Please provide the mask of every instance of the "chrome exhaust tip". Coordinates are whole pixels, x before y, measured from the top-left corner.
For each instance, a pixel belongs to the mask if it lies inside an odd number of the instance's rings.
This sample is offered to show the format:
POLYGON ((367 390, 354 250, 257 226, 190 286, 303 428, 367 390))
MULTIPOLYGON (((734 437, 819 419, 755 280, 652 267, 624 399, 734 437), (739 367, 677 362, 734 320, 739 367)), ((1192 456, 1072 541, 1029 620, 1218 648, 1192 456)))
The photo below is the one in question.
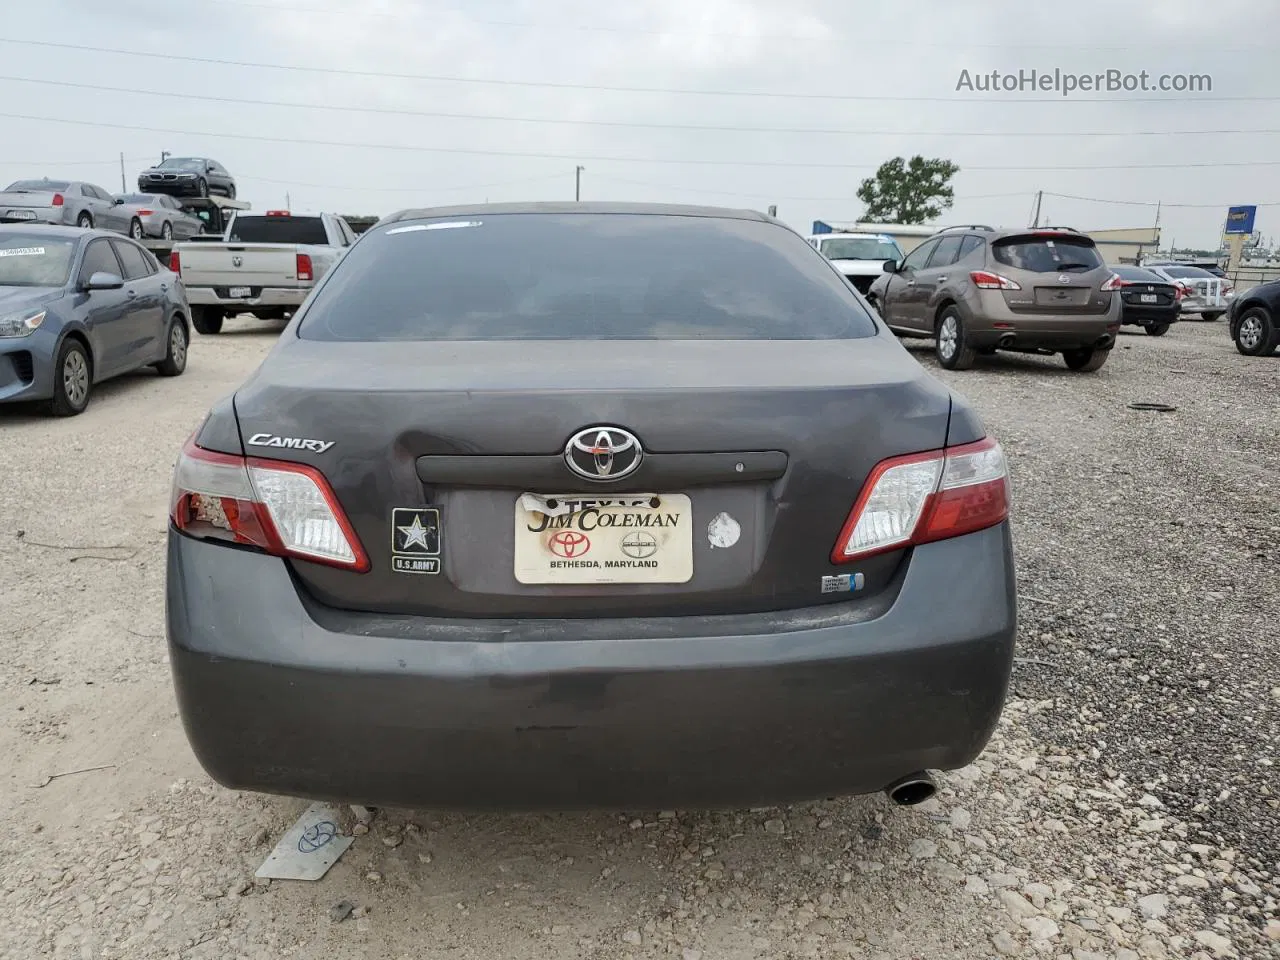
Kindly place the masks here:
POLYGON ((895 804, 901 806, 910 806, 925 802, 935 795, 937 788, 936 783, 928 772, 921 771, 899 779, 885 788, 885 795, 895 804))

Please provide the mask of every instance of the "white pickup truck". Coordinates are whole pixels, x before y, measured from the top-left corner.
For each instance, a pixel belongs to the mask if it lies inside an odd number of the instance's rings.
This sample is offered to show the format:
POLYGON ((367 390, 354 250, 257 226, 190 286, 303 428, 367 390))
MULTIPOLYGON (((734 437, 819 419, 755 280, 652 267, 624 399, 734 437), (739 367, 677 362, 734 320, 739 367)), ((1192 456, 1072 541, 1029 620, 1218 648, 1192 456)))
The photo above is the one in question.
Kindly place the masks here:
POLYGON ((219 334, 226 317, 247 313, 261 319, 282 319, 300 306, 323 275, 356 239, 355 233, 342 218, 331 214, 293 215, 287 211, 272 210, 260 215, 236 212, 220 240, 184 242, 175 246, 170 258, 170 269, 180 274, 193 312, 192 325, 202 334, 219 334))

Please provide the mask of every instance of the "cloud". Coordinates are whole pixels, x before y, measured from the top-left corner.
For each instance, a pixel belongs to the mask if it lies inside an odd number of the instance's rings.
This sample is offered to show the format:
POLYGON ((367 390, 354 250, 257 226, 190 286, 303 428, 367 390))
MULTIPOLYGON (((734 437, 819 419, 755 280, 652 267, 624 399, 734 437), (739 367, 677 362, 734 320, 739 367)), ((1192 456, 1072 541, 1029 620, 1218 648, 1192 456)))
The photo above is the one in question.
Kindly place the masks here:
MULTIPOLYGON (((214 156, 239 175, 244 196, 262 209, 282 203, 287 192, 295 208, 377 214, 408 205, 572 197, 575 166, 582 164, 585 197, 780 207, 781 216, 804 230, 814 218, 850 219, 860 213, 857 184, 886 158, 921 153, 960 163, 953 220, 1025 223, 1036 191, 1129 201, 1129 206, 1050 198, 1044 204, 1052 219, 1085 228, 1148 224, 1163 200, 1162 224, 1181 241, 1214 244, 1228 203, 1280 201, 1275 166, 1142 169, 1142 165, 1278 159, 1279 134, 1199 132, 1277 128, 1275 101, 1212 101, 1190 95, 1156 103, 1067 99, 1031 104, 1009 95, 978 103, 954 98, 961 69, 1209 73, 1218 97, 1275 97, 1274 77, 1257 67, 1269 54, 1260 44, 1280 27, 1280 7, 1221 0, 1210 17, 1194 0, 1148 3, 1078 0, 1069 6, 986 0, 905 7, 840 0, 708 0, 700 5, 671 0, 613 6, 574 0, 367 0, 194 0, 166 7, 163 19, 147 1, 52 0, 6 11, 6 39, 60 41, 186 56, 320 68, 318 72, 172 61, 2 43, 5 81, 3 111, 47 119, 6 121, 0 178, 63 174, 92 178, 111 190, 120 187, 119 153, 126 155, 126 182, 162 150, 214 156), (629 127, 610 123, 828 129, 844 134, 629 127), (184 94, 190 99, 62 88, 32 81, 56 80, 184 94), (193 131, 186 137, 56 123, 56 119, 193 131), (488 84, 342 74, 339 70, 512 81, 488 84), (211 102, 209 96, 356 108, 349 111, 211 102), (377 109, 527 118, 520 121, 393 115, 377 109), (659 92, 678 91, 822 94, 828 99, 659 92), (653 92, 525 86, 519 82, 645 88, 653 92), (253 137, 342 141, 349 147, 270 143, 253 137), (1129 165, 1135 169, 1034 171, 1033 166, 1129 165), (560 154, 561 159, 500 154, 560 154)), ((1274 230, 1280 206, 1262 210, 1259 227, 1274 230)))

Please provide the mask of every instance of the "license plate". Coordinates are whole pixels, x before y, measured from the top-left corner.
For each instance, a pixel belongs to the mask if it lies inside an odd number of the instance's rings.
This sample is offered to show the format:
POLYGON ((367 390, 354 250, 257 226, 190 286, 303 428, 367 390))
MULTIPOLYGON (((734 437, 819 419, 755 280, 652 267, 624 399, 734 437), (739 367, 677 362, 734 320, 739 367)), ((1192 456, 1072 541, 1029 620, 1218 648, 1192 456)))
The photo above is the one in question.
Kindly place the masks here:
POLYGON ((247 298, 251 296, 251 287, 231 287, 229 290, 229 296, 232 298, 247 298))
POLYGON ((1142 303, 1154 303, 1158 302, 1158 296, 1154 294, 1143 294, 1139 296, 1142 303))
POLYGON ((693 574, 692 505, 689 496, 677 494, 639 494, 609 498, 569 494, 564 496, 525 494, 516 500, 514 512, 514 576, 522 584, 672 584, 689 582, 693 574))
POLYGON ((36 215, 33 211, 25 210, 11 210, 7 212, 6 218, 18 220, 36 220, 36 215))

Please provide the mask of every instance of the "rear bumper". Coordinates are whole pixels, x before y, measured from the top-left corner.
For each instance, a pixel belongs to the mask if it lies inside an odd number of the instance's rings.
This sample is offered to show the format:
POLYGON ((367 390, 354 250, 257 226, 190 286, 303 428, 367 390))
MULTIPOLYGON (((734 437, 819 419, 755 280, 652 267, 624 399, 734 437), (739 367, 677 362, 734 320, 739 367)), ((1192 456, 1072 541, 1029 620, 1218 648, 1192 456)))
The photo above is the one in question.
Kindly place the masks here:
POLYGON ((253 312, 254 307, 283 308, 287 309, 296 308, 302 304, 310 292, 310 288, 262 288, 258 296, 249 298, 233 298, 220 296, 214 288, 208 287, 186 285, 188 301, 191 305, 214 306, 223 306, 228 313, 253 312))
POLYGON ((1182 313, 1177 303, 1166 306, 1125 305, 1122 314, 1122 323, 1126 325, 1149 326, 1161 324, 1171 324, 1177 321, 1182 313))
POLYGON ((980 349, 998 347, 1004 341, 1013 340, 1006 349, 1048 350, 1059 351, 1095 346, 1110 347, 1121 326, 1121 300, 1113 295, 1109 306, 1104 312, 1086 314, 1023 313, 1009 308, 1000 292, 983 290, 980 294, 978 306, 979 314, 971 317, 972 305, 966 302, 962 308, 966 315, 966 332, 972 345, 980 349))
POLYGON ((907 773, 964 766, 982 752, 997 722, 1007 692, 1015 634, 1015 586, 1008 524, 979 533, 917 548, 896 593, 877 615, 850 613, 846 604, 743 617, 594 621, 436 621, 449 639, 428 639, 433 621, 418 618, 409 630, 384 618, 332 613, 361 631, 345 633, 322 626, 280 559, 192 540, 171 531, 168 550, 167 627, 176 692, 187 735, 199 760, 214 779, 227 787, 391 806, 520 810, 595 807, 715 807, 787 801, 876 791, 907 773))

